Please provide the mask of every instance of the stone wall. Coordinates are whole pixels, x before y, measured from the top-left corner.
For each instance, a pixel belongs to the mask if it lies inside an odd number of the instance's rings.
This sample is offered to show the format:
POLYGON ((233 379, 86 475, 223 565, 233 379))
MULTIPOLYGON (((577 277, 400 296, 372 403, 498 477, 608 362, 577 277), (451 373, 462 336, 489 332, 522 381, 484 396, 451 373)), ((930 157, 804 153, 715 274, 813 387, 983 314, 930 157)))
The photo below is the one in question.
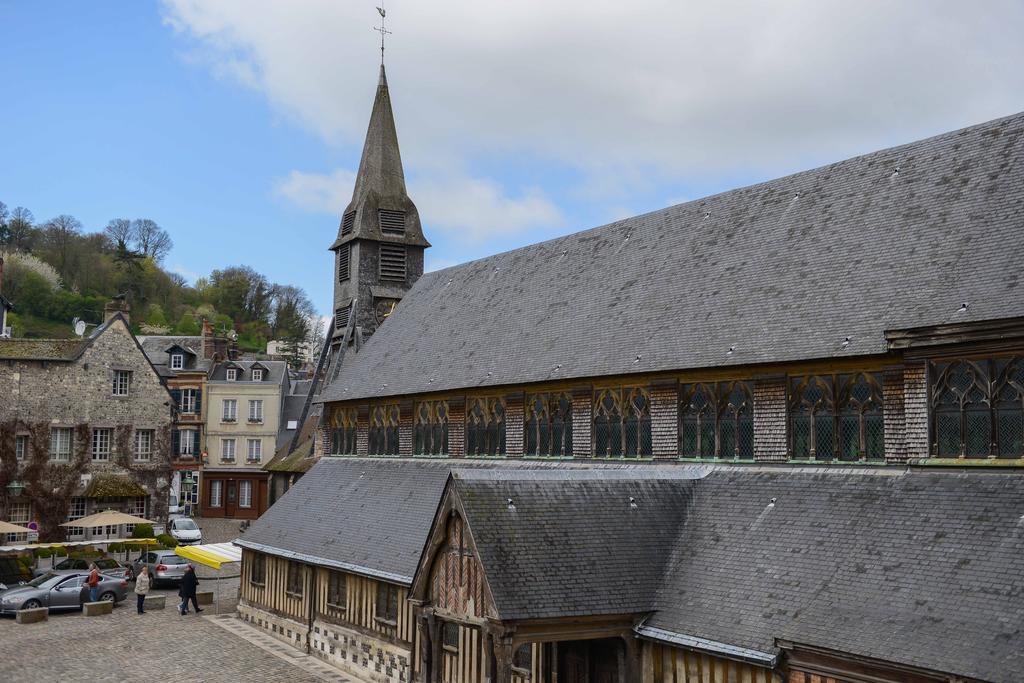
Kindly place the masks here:
MULTIPOLYGON (((103 475, 127 475, 150 495, 149 518, 166 520, 171 468, 171 397, 124 322, 117 317, 92 340, 76 360, 0 360, 0 424, 8 438, 0 439, 0 461, 12 462, 15 436, 29 435, 29 453, 15 468, 4 469, 0 507, 7 507, 6 485, 15 478, 27 484, 20 502, 30 501, 34 521, 40 511, 43 536, 63 533, 49 527, 65 520, 71 496, 83 494, 88 478, 103 475), (72 454, 67 462, 49 461, 49 431, 55 427, 73 428, 72 454), (110 456, 105 462, 91 459, 91 432, 98 428, 111 428, 110 456), (152 454, 149 461, 134 460, 135 430, 153 430, 152 454), (115 369, 131 372, 129 395, 113 396, 113 378, 115 369), (58 488, 57 500, 52 494, 58 488)), ((0 509, 0 517, 6 516, 7 509, 0 509)))
POLYGON ((406 683, 412 679, 411 654, 409 650, 368 634, 352 630, 330 622, 315 620, 310 639, 311 652, 325 661, 364 680, 369 680, 378 683, 406 683))

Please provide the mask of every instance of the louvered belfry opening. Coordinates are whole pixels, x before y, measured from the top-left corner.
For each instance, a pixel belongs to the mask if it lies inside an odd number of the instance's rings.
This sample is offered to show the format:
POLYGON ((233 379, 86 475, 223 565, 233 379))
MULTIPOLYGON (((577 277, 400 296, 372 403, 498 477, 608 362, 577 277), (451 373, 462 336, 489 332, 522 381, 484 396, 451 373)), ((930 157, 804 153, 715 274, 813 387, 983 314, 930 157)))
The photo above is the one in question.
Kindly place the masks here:
POLYGON ((379 226, 382 233, 396 235, 405 235, 405 219, 406 215, 404 211, 380 209, 378 211, 379 226))
POLYGON ((336 309, 335 316, 335 329, 344 329, 348 324, 350 312, 350 308, 348 306, 336 309))
POLYGON ((353 232, 356 214, 356 211, 349 211, 348 213, 344 214, 341 227, 341 235, 345 236, 353 232))
POLYGON ((338 278, 339 282, 347 281, 350 277, 351 244, 345 244, 338 249, 338 278))
POLYGON ((406 281, 406 245, 380 244, 380 278, 383 280, 406 281))

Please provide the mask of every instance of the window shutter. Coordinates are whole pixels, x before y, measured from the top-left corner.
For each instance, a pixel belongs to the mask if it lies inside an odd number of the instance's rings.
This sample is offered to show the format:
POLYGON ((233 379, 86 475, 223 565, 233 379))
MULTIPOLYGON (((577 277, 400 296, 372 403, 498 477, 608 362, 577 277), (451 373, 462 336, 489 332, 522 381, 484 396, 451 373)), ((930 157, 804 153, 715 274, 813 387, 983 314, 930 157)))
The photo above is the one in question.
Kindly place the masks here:
POLYGON ((172 431, 172 454, 177 456, 180 452, 180 430, 174 429, 172 431))
POLYGON ((351 244, 346 244, 338 249, 338 278, 339 282, 347 281, 350 277, 351 244))
POLYGON ((354 210, 344 215, 341 228, 341 235, 344 236, 353 232, 356 213, 354 210))
POLYGON ((195 411, 197 414, 201 414, 201 403, 202 393, 200 389, 195 389, 195 411))
POLYGON ((405 281, 406 277, 406 250, 405 245, 380 244, 379 259, 380 278, 387 280, 405 281))
POLYGON ((381 232, 386 234, 403 235, 405 232, 405 212, 385 209, 379 209, 378 212, 379 225, 381 232))
POLYGON ((173 401, 178 410, 181 410, 182 406, 182 391, 179 389, 171 389, 170 392, 173 401))

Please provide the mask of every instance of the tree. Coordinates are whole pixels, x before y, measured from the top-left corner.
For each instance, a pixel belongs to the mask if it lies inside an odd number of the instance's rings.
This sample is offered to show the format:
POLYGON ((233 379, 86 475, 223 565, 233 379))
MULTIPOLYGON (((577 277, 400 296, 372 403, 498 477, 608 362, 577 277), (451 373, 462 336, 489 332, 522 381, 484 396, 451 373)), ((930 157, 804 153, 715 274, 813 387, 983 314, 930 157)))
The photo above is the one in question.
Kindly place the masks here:
POLYGON ((34 217, 31 211, 24 207, 19 206, 14 209, 7 220, 6 239, 5 246, 22 251, 30 251, 34 245, 36 234, 34 226, 34 217))
POLYGON ((44 242, 48 248, 52 250, 56 258, 55 266, 61 277, 67 281, 71 256, 71 248, 74 241, 82 229, 82 224, 74 217, 66 214, 62 214, 46 222, 42 228, 43 232, 44 242))
POLYGON ((173 247, 173 242, 169 234, 155 222, 149 219, 136 219, 132 224, 135 234, 136 246, 138 250, 158 263, 168 254, 173 247))
POLYGON ((8 230, 7 225, 9 217, 9 212, 6 205, 0 200, 0 245, 6 245, 8 238, 8 230))
POLYGON ((117 218, 108 222, 104 232, 114 245, 123 244, 127 247, 132 244, 136 237, 136 232, 132 222, 128 219, 122 218, 117 218))

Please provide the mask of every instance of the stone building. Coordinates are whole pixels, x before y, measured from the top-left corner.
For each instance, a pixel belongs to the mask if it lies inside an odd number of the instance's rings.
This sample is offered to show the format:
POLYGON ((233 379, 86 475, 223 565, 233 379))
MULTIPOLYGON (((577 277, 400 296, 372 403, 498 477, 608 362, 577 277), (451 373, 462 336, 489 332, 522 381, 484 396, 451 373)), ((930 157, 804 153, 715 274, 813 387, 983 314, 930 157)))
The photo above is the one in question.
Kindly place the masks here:
POLYGON ((171 483, 173 511, 190 516, 198 514, 202 457, 206 435, 204 401, 207 376, 215 363, 233 358, 237 355, 234 344, 226 337, 216 335, 208 322, 204 321, 201 336, 139 336, 140 344, 169 389, 175 408, 173 429, 171 439, 171 456, 174 470, 171 483))
MULTIPOLYGON (((172 467, 170 441, 172 419, 171 398, 158 373, 129 329, 127 303, 114 301, 106 306, 104 320, 87 338, 58 340, 0 339, 0 518, 38 524, 41 540, 65 538, 61 523, 111 508, 159 520, 166 520, 172 467)), ((82 529, 70 529, 70 538, 81 537, 82 529)))
POLYGON ((269 504, 268 474, 262 467, 274 455, 281 426, 284 403, 290 384, 286 363, 281 361, 226 361, 215 365, 210 372, 207 382, 207 400, 204 409, 207 434, 200 500, 202 516, 241 519, 254 519, 264 512, 269 504))
MULTIPOLYGON (((339 329, 315 452, 326 455, 238 541, 244 549, 239 613, 245 620, 354 674, 383 682, 572 681, 860 683, 890 681, 1016 681, 1023 680, 1024 536, 1018 532, 1024 503, 1024 293, 1017 274, 1024 255, 1024 113, 421 275, 385 318, 373 319, 374 286, 389 263, 372 252, 384 231, 357 233, 371 245, 336 284, 336 315, 356 311, 339 329)), ((363 159, 399 159, 382 76, 363 159)), ((393 165, 387 183, 364 162, 334 249, 359 198, 393 194, 401 169, 393 165)))

